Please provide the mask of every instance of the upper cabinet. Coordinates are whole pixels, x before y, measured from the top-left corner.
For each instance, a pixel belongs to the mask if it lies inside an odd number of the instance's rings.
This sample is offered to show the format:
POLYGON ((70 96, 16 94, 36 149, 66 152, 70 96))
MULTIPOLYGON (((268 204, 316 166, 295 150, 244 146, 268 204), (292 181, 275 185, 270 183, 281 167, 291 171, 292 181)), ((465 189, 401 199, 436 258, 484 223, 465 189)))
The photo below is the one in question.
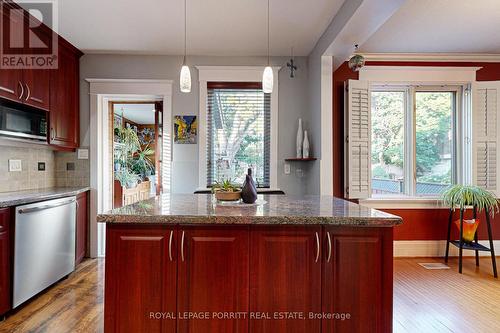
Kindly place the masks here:
POLYGON ((81 54, 63 43, 59 43, 58 69, 51 70, 50 83, 50 105, 51 105, 49 117, 49 144, 64 148, 77 148, 79 144, 79 58, 81 54))
MULTIPOLYGON (((77 148, 79 144, 79 59, 82 53, 75 47, 43 25, 33 33, 27 26, 28 22, 36 20, 25 12, 19 11, 20 7, 14 3, 8 3, 2 2, 2 12, 3 18, 2 23, 3 41, 8 40, 7 36, 12 33, 12 28, 16 31, 28 31, 35 34, 38 41, 46 45, 50 45, 57 50, 57 65, 55 69, 49 69, 33 67, 28 67, 10 69, 0 68, 0 97, 48 112, 49 127, 47 131, 47 140, 50 145, 64 150, 77 148)), ((35 48, 29 50, 28 54, 37 54, 43 51, 35 48)), ((18 49, 27 50, 28 46, 24 41, 24 46, 18 49)))

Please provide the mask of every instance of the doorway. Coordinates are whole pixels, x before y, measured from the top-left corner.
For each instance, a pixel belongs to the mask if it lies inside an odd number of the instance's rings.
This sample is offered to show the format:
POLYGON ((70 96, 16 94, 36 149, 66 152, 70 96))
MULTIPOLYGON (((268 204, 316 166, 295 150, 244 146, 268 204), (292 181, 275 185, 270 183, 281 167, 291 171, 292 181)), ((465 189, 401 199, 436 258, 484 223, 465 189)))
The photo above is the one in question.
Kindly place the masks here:
POLYGON ((162 168, 163 106, 162 101, 109 101, 109 118, 114 120, 109 122, 111 127, 109 133, 109 142, 111 143, 109 160, 111 164, 110 168, 111 193, 110 204, 114 209, 162 194, 162 168))
POLYGON ((131 102, 138 101, 146 103, 153 101, 162 103, 163 107, 161 122, 163 124, 161 142, 162 147, 161 166, 161 193, 169 193, 171 188, 171 167, 172 145, 171 129, 172 125, 172 80, 144 79, 85 79, 89 84, 90 128, 90 184, 91 188, 90 201, 90 257, 105 256, 105 224, 97 223, 97 214, 103 213, 112 209, 111 196, 112 163, 109 162, 113 155, 110 151, 111 144, 107 141, 113 138, 109 134, 112 128, 113 118, 110 117, 110 102, 131 102))

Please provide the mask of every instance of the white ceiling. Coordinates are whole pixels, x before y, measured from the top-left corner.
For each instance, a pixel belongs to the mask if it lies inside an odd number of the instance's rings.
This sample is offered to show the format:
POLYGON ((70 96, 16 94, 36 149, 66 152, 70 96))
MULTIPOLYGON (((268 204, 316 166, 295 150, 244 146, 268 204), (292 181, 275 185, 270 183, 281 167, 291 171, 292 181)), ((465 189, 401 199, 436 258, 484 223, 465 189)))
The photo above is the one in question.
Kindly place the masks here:
MULTIPOLYGON (((59 33, 84 52, 89 53, 126 53, 179 55, 183 53, 184 21, 184 0, 82 0, 59 0, 58 4, 59 16, 59 33)), ((266 54, 266 16, 267 0, 187 0, 188 26, 188 54, 195 55, 254 56, 266 54)), ((308 55, 342 4, 345 0, 270 0, 270 13, 271 55, 289 55, 293 45, 295 55, 308 55)))
POLYGON ((153 111, 156 105, 152 104, 114 104, 114 113, 117 114, 122 115, 122 109, 123 111, 123 116, 128 119, 138 124, 155 124, 155 114, 153 111))
POLYGON ((360 47, 360 51, 370 53, 500 53, 500 0, 409 0, 364 43, 360 47))

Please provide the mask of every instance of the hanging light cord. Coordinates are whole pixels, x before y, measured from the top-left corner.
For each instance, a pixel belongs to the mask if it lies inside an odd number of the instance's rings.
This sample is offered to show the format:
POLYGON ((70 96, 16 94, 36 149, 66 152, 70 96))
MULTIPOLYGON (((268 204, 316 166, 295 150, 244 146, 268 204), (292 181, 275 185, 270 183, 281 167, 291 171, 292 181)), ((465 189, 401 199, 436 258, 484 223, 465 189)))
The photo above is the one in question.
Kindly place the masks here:
POLYGON ((184 0, 184 17, 185 15, 184 26, 185 30, 184 37, 184 52, 183 65, 187 64, 186 63, 186 52, 187 46, 186 48, 187 42, 187 0, 184 0))
POLYGON ((270 63, 270 51, 269 53, 270 47, 270 27, 269 29, 270 21, 270 0, 268 0, 267 3, 267 64, 269 67, 270 63))

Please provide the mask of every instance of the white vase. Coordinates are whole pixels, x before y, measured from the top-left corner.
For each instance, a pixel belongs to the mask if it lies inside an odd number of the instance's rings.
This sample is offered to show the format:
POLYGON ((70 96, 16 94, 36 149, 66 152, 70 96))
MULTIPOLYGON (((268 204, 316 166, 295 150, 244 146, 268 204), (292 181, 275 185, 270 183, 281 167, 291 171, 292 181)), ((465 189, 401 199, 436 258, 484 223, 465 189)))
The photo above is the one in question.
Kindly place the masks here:
POLYGON ((299 118, 298 128, 296 140, 296 158, 302 158, 302 153, 303 135, 302 124, 302 120, 303 119, 299 118))
POLYGON ((310 148, 307 131, 308 130, 304 131, 303 149, 303 158, 309 158, 309 148, 310 148))

